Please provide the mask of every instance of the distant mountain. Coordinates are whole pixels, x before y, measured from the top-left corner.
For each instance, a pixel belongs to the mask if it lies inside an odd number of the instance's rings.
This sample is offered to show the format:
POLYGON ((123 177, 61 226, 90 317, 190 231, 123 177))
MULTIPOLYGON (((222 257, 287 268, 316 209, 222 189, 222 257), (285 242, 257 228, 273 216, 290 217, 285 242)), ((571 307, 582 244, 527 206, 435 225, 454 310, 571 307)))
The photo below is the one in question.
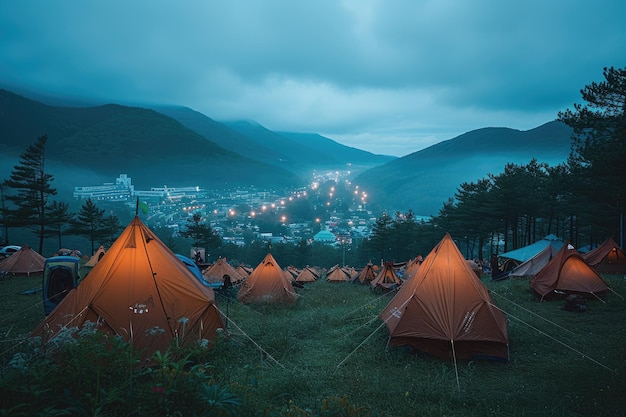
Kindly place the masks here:
POLYGON ((289 170, 299 175, 308 176, 313 170, 336 169, 344 169, 349 165, 355 170, 360 171, 385 163, 396 158, 392 156, 377 155, 358 149, 342 145, 333 140, 317 134, 311 134, 287 132, 274 132, 255 122, 245 121, 235 121, 219 122, 201 113, 186 107, 161 106, 154 109, 177 120, 185 126, 215 143, 223 148, 260 162, 289 170))
POLYGON ((93 185, 76 179, 75 170, 112 181, 121 173, 127 173, 139 189, 154 186, 198 186, 210 188, 244 185, 256 185, 270 188, 295 186, 304 184, 303 179, 288 171, 250 159, 221 147, 170 117, 149 109, 116 105, 112 104, 92 107, 60 107, 47 105, 4 90, 0 90, 0 145, 3 150, 3 157, 18 156, 41 135, 48 134, 46 153, 47 161, 63 169, 63 174, 52 173, 57 179, 57 188, 62 178, 72 178, 72 185, 93 185))
POLYGON ((310 171, 314 169, 330 169, 343 168, 350 166, 356 168, 364 166, 369 167, 383 164, 397 158, 392 156, 374 154, 354 148, 345 146, 321 135, 287 132, 274 132, 255 122, 243 121, 226 121, 225 125, 256 142, 272 149, 280 151, 284 158, 281 162, 291 169, 297 172, 310 171))
POLYGON ((432 215, 437 214, 445 202, 452 197, 460 184, 464 182, 475 182, 492 174, 496 175, 502 173, 507 163, 526 164, 533 158, 553 166, 566 161, 569 155, 571 144, 571 129, 561 122, 553 121, 531 130, 523 131, 506 128, 484 128, 469 132, 452 139, 441 142, 383 165, 372 168, 357 176, 353 181, 368 191, 370 205, 393 212, 397 210, 404 212, 411 210, 418 215, 432 215))

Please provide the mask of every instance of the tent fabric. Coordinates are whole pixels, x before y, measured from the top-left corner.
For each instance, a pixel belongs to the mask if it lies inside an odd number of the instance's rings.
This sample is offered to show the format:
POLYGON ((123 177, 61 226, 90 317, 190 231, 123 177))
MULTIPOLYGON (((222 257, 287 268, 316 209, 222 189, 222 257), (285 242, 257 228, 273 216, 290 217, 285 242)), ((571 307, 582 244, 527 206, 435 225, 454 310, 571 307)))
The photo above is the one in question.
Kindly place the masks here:
POLYGON ((528 279, 534 276, 544 268, 547 264, 558 252, 561 249, 551 243, 533 257, 522 263, 509 272, 508 277, 515 279, 528 279))
POLYGON ((542 299, 549 299, 559 295, 559 293, 568 294, 579 294, 588 297, 597 296, 606 292, 609 288, 607 284, 601 276, 592 268, 588 265, 578 251, 574 249, 571 245, 565 244, 559 251, 529 282, 531 289, 541 296, 542 299))
POLYGON ((9 275, 24 275, 29 276, 32 274, 39 274, 43 272, 46 258, 41 255, 27 245, 23 245, 20 249, 0 262, 0 272, 9 275))
POLYGON ((390 336, 390 346, 410 346, 418 350, 437 357, 454 360, 469 360, 479 358, 487 358, 497 360, 508 360, 508 332, 506 317, 493 303, 485 286, 468 265, 463 256, 449 234, 446 234, 425 259, 412 277, 404 282, 394 297, 378 316, 386 323, 390 336))
POLYGON ((392 262, 385 262, 382 268, 374 279, 370 283, 371 288, 380 288, 384 290, 389 290, 401 285, 403 281, 400 279, 395 270, 392 262))
POLYGON ((624 251, 612 238, 607 238, 601 245, 582 255, 583 259, 593 268, 598 272, 602 274, 626 274, 626 255, 624 251))
POLYGON ((143 359, 148 360, 156 350, 165 351, 176 338, 184 345, 205 339, 213 342, 219 328, 223 328, 223 321, 216 304, 213 290, 202 285, 193 274, 162 241, 135 216, 135 217, 92 270, 75 289, 71 290, 61 302, 32 332, 32 336, 41 336, 43 340, 49 340, 57 336, 63 327, 81 327, 87 322, 97 322, 105 332, 117 335, 128 341, 140 351, 143 359))
MULTIPOLYGON (((542 239, 532 244, 507 252, 500 254, 499 257, 505 259, 511 259, 519 262, 520 264, 536 255, 547 246, 550 245, 555 246, 559 250, 563 245, 563 241, 554 235, 551 234, 546 236, 542 239)), ((508 270, 505 267, 504 270, 508 270)))
POLYGON ((283 271, 272 255, 268 253, 263 260, 251 273, 241 286, 237 295, 238 300, 244 303, 273 303, 292 304, 296 303, 297 295, 290 280, 288 280, 283 271))

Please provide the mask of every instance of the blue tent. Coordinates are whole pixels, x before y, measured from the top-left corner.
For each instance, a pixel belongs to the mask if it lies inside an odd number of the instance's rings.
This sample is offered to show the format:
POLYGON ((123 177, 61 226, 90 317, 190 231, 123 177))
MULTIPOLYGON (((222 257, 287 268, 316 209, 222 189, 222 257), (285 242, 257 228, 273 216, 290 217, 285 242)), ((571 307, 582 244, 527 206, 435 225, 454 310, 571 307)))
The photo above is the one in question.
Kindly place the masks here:
POLYGON ((534 257, 548 246, 552 246, 557 251, 561 249, 564 243, 561 239, 554 235, 552 234, 546 236, 542 239, 534 243, 499 255, 500 258, 505 259, 510 259, 522 263, 534 257))

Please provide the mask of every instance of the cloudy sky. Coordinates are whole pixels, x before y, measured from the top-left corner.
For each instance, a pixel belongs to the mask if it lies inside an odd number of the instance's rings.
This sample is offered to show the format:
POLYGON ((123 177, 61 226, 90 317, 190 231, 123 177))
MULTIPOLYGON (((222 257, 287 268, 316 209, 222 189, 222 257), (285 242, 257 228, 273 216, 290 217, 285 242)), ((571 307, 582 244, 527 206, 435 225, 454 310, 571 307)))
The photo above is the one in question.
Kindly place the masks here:
POLYGON ((527 130, 557 118, 557 113, 581 102, 580 89, 594 81, 602 81, 603 67, 626 67, 626 2, 622 0, 427 0, 74 0, 0 0, 0 84, 20 86, 41 93, 127 104, 159 103, 187 106, 217 120, 251 119, 273 130, 319 133, 344 144, 376 153, 402 156, 474 129, 496 126, 527 130))

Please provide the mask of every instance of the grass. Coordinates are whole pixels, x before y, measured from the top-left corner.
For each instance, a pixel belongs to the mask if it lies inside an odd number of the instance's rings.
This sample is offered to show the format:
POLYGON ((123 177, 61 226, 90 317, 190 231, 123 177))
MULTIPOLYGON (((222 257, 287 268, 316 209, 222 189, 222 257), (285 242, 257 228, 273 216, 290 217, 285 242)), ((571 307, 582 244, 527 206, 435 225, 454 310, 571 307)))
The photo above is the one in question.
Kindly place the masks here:
MULTIPOLYGON (((492 290, 494 303, 506 313, 509 323, 510 363, 461 362, 457 365, 399 348, 386 349, 388 331, 377 316, 393 296, 373 292, 367 287, 346 283, 314 282, 297 291, 301 296, 294 306, 268 305, 246 305, 218 295, 218 307, 228 317, 227 328, 230 336, 223 346, 221 355, 214 365, 216 380, 238 395, 244 401, 239 415, 282 416, 352 415, 378 416, 621 416, 626 408, 626 301, 611 293, 604 303, 598 300, 587 301, 588 312, 576 313, 563 310, 563 301, 539 302, 530 294, 527 281, 492 282, 485 278, 484 283, 492 290)), ((11 277, 0 282, 0 337, 3 365, 7 363, 15 346, 43 318, 42 293, 21 294, 41 286, 41 277, 11 277)), ((626 280, 621 276, 606 276, 607 281, 617 293, 626 296, 626 280)))

